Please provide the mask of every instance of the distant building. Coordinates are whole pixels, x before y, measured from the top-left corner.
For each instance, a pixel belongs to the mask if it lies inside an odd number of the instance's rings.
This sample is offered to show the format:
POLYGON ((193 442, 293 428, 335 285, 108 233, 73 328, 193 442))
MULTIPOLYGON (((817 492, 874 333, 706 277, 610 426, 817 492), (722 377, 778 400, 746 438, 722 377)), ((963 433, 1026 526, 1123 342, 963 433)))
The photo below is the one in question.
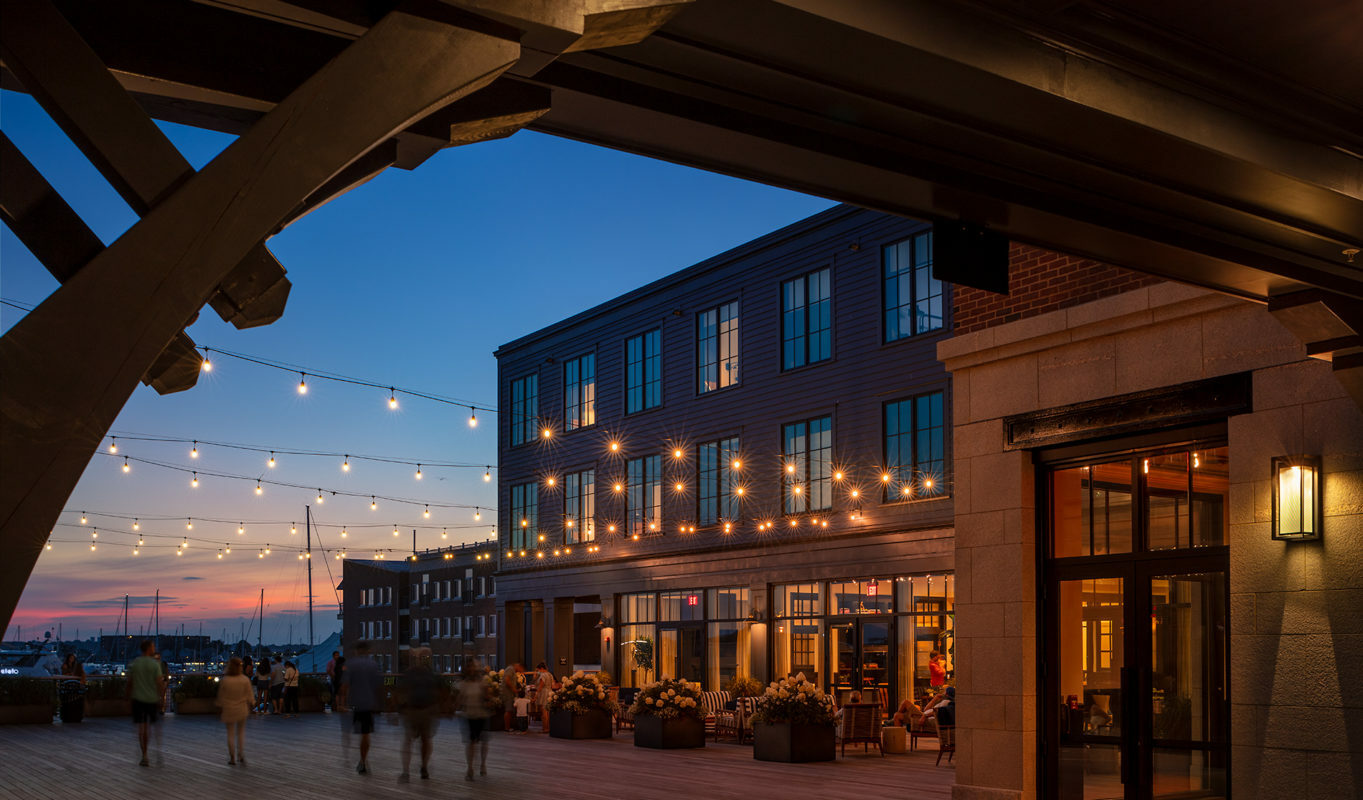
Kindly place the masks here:
POLYGON ((493 666, 497 659, 498 626, 496 612, 495 541, 425 551, 414 556, 370 560, 346 559, 343 566, 342 595, 342 638, 346 655, 352 655, 354 642, 368 640, 380 668, 390 673, 405 668, 409 649, 418 645, 432 648, 434 666, 438 672, 456 672, 471 658, 493 666))

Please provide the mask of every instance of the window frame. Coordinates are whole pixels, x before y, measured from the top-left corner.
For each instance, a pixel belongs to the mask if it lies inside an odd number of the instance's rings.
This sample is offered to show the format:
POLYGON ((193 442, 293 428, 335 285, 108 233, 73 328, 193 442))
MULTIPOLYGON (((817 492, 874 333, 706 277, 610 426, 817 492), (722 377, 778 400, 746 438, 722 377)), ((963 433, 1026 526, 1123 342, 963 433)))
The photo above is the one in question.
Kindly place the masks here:
POLYGON ((654 454, 629 459, 626 468, 626 483, 625 534, 643 536, 663 533, 663 513, 662 492, 663 479, 661 455, 654 454), (641 510, 657 512, 655 518, 642 517, 636 520, 636 513, 641 510), (646 494, 652 494, 652 502, 644 503, 646 494), (637 480, 635 464, 639 465, 637 480))
POLYGON ((509 388, 510 400, 509 404, 510 446, 515 447, 535 441, 539 438, 539 409, 538 372, 532 372, 512 380, 509 388), (519 391, 520 399, 516 399, 519 391), (528 408, 533 404, 534 408, 528 408))
POLYGON ((636 414, 662 406, 662 371, 661 326, 627 338, 625 342, 625 415, 636 414), (637 363, 639 383, 633 384, 633 371, 637 363), (639 357, 635 359, 630 351, 638 342, 639 357), (652 339, 653 352, 648 348, 652 339), (636 403, 635 392, 638 396, 636 403))
POLYGON ((881 335, 883 344, 889 344, 918 336, 947 330, 949 310, 947 300, 946 284, 932 276, 933 258, 933 230, 928 228, 882 246, 881 255, 881 335), (911 330, 905 332, 898 327, 901 313, 907 306, 912 312, 911 330), (909 296, 907 300, 899 295, 900 280, 908 274, 909 296), (900 248, 906 244, 909 250, 908 263, 904 266, 898 265, 900 248), (919 307, 927 302, 927 323, 920 326, 919 307), (925 242, 928 255, 926 261, 919 261, 919 242, 925 242), (940 313, 935 318, 932 314, 932 301, 937 300, 940 313), (920 279, 928 290, 926 296, 920 296, 920 279), (896 263, 891 274, 890 255, 893 251, 896 263), (894 306, 890 306, 892 285, 896 301, 894 306))
POLYGON ((696 378, 695 389, 698 397, 740 385, 740 357, 741 347, 740 334, 741 312, 739 301, 735 299, 697 312, 695 325, 696 343, 696 378), (706 315, 714 315, 714 321, 708 324, 713 327, 713 335, 704 335, 706 315), (707 361, 706 346, 712 339, 714 344, 714 360, 707 361), (708 389, 706 380, 710 371, 714 372, 714 386, 708 389), (731 316, 726 320, 723 314, 732 307, 731 316), (723 381, 731 372, 733 376, 727 382, 723 381), (730 330, 724 327, 732 322, 730 330), (728 358, 724 356, 728 347, 728 358))
POLYGON ((595 515, 596 469, 592 467, 574 472, 566 473, 563 480, 564 490, 563 494, 564 544, 571 544, 595 542, 595 515))
POLYGON ((740 457, 741 437, 737 434, 712 441, 696 444, 696 524, 700 526, 717 525, 727 522, 737 522, 741 515, 740 499, 733 491, 736 484, 732 461, 740 457), (707 449, 714 449, 714 469, 705 469, 707 449), (706 513, 706 499, 713 499, 714 513, 712 517, 706 513))
POLYGON ((782 424, 781 429, 782 464, 782 508, 784 514, 795 514, 831 511, 833 507, 833 491, 832 487, 833 415, 830 413, 782 424), (826 472, 822 477, 813 477, 814 450, 810 445, 812 424, 827 421, 826 431, 828 439, 828 445, 817 450, 826 453, 826 457, 820 461, 826 472), (789 429, 796 426, 803 426, 803 452, 791 453, 789 447, 789 429), (826 505, 814 506, 813 501, 816 480, 825 487, 826 505), (793 474, 785 471, 793 456, 797 465, 797 472, 793 474), (794 485, 802 485, 805 489, 797 495, 791 492, 794 485), (802 497, 802 502, 793 505, 792 500, 802 497), (800 508, 791 508, 798 504, 800 508))
POLYGON ((566 433, 592 427, 596 424, 596 361, 594 351, 565 360, 563 364, 563 428, 566 433))
POLYGON ((832 360, 832 266, 825 266, 781 282, 780 290, 781 312, 781 368, 783 372, 799 369, 832 360), (823 306, 820 315, 825 325, 817 330, 811 329, 811 309, 817 305, 823 306), (820 299, 811 301, 811 286, 817 277, 825 290, 820 299), (796 305, 789 305, 789 289, 799 286, 802 300, 796 305), (812 345, 817 336, 823 339, 823 346, 819 348, 822 355, 816 358, 811 357, 812 345), (791 343, 798 340, 798 363, 793 363, 791 343), (800 327, 797 333, 790 329, 795 326, 800 327))
POLYGON ((891 475, 891 482, 882 486, 883 502, 905 502, 923 499, 934 499, 950 495, 946 488, 951 465, 945 388, 939 388, 885 402, 882 407, 882 439, 884 471, 891 475), (911 404, 911 423, 908 433, 901 431, 892 435, 897 440, 908 439, 912 456, 910 465, 897 464, 891 456, 890 410, 905 403, 911 404), (926 429, 930 438, 933 429, 940 429, 941 462, 939 471, 930 472, 922 468, 923 463, 936 463, 936 459, 924 459, 919 455, 920 440, 926 429), (919 423, 919 400, 938 398, 939 425, 922 428, 919 423), (936 485, 925 495, 923 491, 922 477, 931 478, 936 485), (906 496, 901 489, 906 485, 912 489, 906 496), (891 494, 891 487, 898 487, 898 493, 891 494), (908 478, 904 479, 906 467, 908 478))
POLYGON ((529 549, 530 545, 538 545, 538 502, 539 486, 535 481, 510 486, 510 497, 511 513, 509 538, 512 550, 529 549), (517 495, 518 491, 522 494, 518 503, 517 495), (527 524, 520 524, 523 519, 527 524))

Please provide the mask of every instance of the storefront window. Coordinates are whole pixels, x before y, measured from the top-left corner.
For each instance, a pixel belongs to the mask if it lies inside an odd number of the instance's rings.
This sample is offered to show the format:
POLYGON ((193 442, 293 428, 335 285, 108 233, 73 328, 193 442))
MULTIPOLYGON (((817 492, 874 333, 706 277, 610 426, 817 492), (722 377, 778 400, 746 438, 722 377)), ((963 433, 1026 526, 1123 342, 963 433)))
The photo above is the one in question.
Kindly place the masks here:
POLYGON ((773 678, 804 673, 807 679, 817 684, 824 680, 824 621, 818 618, 775 619, 773 678))
POLYGON ((818 616, 821 610, 822 583, 804 583, 802 584, 788 584, 780 585, 775 588, 773 600, 774 608, 774 616, 780 617, 789 616, 818 616))
POLYGON ((618 653, 620 660, 620 685, 627 687, 641 687, 652 680, 656 666, 656 628, 655 624, 657 595, 653 593, 621 595, 619 603, 618 653))
POLYGON ((710 622, 707 626, 707 664, 706 689, 721 689, 736 676, 751 676, 751 644, 750 633, 751 623, 748 619, 751 610, 750 591, 747 587, 713 588, 707 591, 707 615, 710 622))
POLYGON ((715 620, 734 619, 739 620, 748 618, 751 610, 750 591, 747 587, 708 589, 708 619, 715 620))
POLYGON ((930 689, 930 671, 929 664, 932 651, 938 651, 946 672, 948 683, 954 679, 955 669, 954 609, 954 581, 951 575, 912 576, 900 584, 910 586, 913 633, 913 659, 912 679, 915 696, 930 689))
POLYGON ((892 613, 893 581, 872 579, 864 581, 855 581, 833 582, 829 584, 829 613, 835 615, 892 613))
POLYGON ((700 621, 704 619, 703 592, 699 590, 661 593, 659 597, 659 621, 666 622, 689 621, 700 621))

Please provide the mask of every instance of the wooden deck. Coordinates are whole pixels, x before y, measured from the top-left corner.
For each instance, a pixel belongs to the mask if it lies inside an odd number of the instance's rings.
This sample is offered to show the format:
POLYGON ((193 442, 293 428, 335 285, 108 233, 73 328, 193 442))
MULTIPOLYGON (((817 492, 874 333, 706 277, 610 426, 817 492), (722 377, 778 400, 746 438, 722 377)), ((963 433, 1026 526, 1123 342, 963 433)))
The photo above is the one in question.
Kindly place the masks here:
MULTIPOLYGON (((431 780, 399 784, 401 727, 380 724, 373 738, 368 776, 355 773, 357 736, 347 745, 340 715, 308 714, 295 719, 264 718, 248 721, 246 747, 249 766, 227 766, 224 727, 212 716, 169 716, 164 720, 159 758, 153 741, 150 767, 139 767, 135 732, 128 718, 88 718, 78 725, 0 725, 0 797, 28 800, 128 800, 139 797, 176 799, 265 798, 481 797, 496 800, 636 800, 698 798, 709 800, 765 800, 770 797, 851 800, 882 798, 950 798, 955 769, 935 766, 935 742, 913 754, 881 756, 848 746, 847 757, 830 763, 789 765, 754 761, 751 746, 709 742, 702 751, 663 751, 634 748, 629 730, 608 741, 561 741, 536 732, 528 735, 491 734, 487 777, 468 784, 464 779, 462 722, 443 720, 435 738, 431 780)), ((420 756, 413 753, 414 774, 420 756)))

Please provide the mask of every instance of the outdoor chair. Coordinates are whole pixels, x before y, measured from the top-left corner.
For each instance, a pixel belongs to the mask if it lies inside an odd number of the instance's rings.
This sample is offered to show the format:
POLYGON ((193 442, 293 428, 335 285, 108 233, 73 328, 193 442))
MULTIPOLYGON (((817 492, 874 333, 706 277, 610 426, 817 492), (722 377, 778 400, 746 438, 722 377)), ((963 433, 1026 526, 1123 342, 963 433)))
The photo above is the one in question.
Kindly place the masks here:
POLYGON ((737 743, 743 744, 753 736, 753 729, 752 716, 756 709, 756 698, 742 697, 735 700, 733 709, 719 712, 716 717, 715 742, 722 736, 734 738, 737 743))
POLYGON ((634 716, 629 710, 639 690, 635 688, 620 688, 618 699, 619 709, 615 718, 615 729, 617 733, 624 728, 634 728, 634 716))
POLYGON ((882 717, 880 704, 875 703, 850 703, 843 706, 841 724, 842 732, 841 741, 842 753, 844 757, 847 743, 863 743, 864 752, 869 752, 869 744, 875 744, 883 758, 884 753, 881 744, 881 727, 882 717))
POLYGON ((725 706, 730 702, 731 694, 725 691, 701 691, 700 696, 700 702, 702 717, 704 724, 704 736, 715 738, 717 742, 719 718, 721 714, 725 713, 725 706))

